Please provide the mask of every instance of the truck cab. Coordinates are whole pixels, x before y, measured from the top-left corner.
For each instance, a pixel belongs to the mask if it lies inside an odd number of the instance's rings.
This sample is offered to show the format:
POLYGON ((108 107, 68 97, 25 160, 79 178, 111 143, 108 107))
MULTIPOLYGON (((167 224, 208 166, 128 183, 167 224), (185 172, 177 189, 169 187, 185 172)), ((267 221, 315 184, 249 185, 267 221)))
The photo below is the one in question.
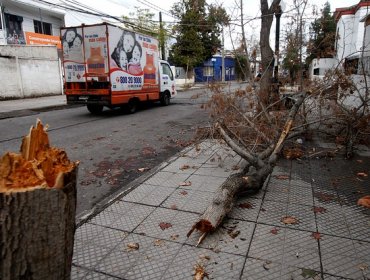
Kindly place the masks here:
POLYGON ((176 96, 177 94, 176 86, 175 81, 175 76, 170 66, 167 61, 161 60, 159 60, 159 75, 160 83, 159 81, 160 87, 160 101, 162 105, 167 105, 170 103, 170 99, 176 96))

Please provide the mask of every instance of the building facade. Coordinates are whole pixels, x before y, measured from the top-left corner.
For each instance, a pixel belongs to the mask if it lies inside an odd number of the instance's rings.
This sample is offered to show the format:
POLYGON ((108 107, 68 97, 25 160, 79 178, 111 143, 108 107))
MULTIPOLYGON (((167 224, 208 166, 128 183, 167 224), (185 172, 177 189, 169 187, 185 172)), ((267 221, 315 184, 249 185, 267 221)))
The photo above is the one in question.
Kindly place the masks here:
MULTIPOLYGON (((215 55, 203 63, 203 65, 194 68, 195 82, 205 82, 218 81, 222 81, 222 55, 215 55)), ((235 59, 229 55, 224 58, 225 72, 225 81, 235 80, 235 59)))
POLYGON ((64 13, 44 7, 15 0, 0 0, 0 45, 56 45, 60 49, 60 27, 64 26, 64 13))

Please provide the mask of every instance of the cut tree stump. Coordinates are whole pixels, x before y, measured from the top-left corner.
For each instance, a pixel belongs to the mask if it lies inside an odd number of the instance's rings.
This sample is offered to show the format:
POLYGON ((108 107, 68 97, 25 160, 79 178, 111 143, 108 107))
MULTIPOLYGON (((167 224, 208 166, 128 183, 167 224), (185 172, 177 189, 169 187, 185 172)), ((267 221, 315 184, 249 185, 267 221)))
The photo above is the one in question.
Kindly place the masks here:
POLYGON ((0 280, 17 279, 70 279, 73 249, 75 226, 76 198, 76 179, 78 162, 74 163, 69 161, 65 152, 54 147, 50 147, 47 133, 40 121, 38 121, 36 127, 32 127, 28 136, 24 137, 20 154, 12 153, 5 154, 0 160, 0 233, 1 243, 0 280))

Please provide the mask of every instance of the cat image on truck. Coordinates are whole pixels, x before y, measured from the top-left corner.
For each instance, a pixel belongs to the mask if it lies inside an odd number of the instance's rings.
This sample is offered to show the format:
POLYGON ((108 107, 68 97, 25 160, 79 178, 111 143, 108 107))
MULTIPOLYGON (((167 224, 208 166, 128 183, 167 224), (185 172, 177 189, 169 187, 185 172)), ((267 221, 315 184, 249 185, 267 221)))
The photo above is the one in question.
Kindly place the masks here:
POLYGON ((88 110, 94 114, 102 113, 104 107, 112 108, 117 107, 124 107, 131 113, 135 112, 139 103, 143 101, 160 101, 162 105, 169 105, 170 101, 176 94, 175 77, 168 62, 159 59, 159 51, 158 40, 150 36, 123 29, 107 23, 61 28, 61 33, 64 75, 64 90, 67 100, 67 104, 86 104, 88 110))

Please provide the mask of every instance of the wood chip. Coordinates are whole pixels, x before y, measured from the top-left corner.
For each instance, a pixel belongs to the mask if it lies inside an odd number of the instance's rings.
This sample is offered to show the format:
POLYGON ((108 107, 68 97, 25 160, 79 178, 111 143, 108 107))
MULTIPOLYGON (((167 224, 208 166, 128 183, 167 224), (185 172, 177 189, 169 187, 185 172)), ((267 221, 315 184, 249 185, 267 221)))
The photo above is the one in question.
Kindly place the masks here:
POLYGON ((287 217, 283 217, 281 220, 281 222, 283 222, 285 224, 298 224, 299 222, 300 221, 296 218, 291 216, 285 216, 287 217))
POLYGON ((132 251, 140 249, 139 248, 139 244, 137 243, 128 243, 127 246, 128 251, 132 251))

